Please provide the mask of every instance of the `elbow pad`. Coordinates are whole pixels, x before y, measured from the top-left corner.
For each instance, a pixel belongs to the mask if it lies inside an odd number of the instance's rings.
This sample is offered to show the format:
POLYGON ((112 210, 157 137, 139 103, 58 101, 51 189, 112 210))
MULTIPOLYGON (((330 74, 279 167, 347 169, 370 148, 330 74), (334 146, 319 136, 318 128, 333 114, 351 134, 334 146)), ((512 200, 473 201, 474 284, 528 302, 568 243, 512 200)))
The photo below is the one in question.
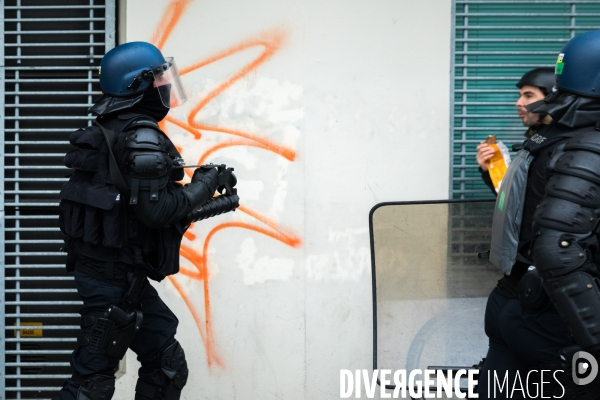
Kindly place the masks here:
POLYGON ((545 278, 567 274, 581 267, 587 262, 591 262, 591 258, 598 248, 597 230, 600 207, 600 178, 595 171, 600 171, 600 132, 593 131, 584 133, 566 143, 563 150, 554 155, 550 161, 550 167, 553 174, 546 184, 546 195, 534 213, 534 228, 536 235, 532 255, 539 272, 545 278))
POLYGON ((166 188, 172 167, 172 162, 167 152, 167 138, 157 127, 141 124, 132 129, 125 131, 119 138, 117 145, 118 155, 124 174, 125 181, 131 191, 129 204, 137 204, 140 191, 149 191, 150 201, 158 201, 159 191, 166 188))

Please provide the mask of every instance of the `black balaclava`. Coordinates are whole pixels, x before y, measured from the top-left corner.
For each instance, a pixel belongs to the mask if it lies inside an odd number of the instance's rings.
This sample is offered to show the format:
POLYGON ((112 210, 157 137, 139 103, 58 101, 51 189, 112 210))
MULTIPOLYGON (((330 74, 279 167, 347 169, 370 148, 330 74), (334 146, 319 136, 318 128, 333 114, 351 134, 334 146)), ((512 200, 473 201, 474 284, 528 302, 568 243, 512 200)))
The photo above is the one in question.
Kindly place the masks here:
POLYGON ((550 115, 555 123, 567 128, 578 128, 595 125, 600 119, 600 98, 588 97, 558 90, 540 101, 535 102, 525 106, 528 112, 544 115, 550 115))
POLYGON ((170 109, 164 106, 160 96, 157 88, 151 86, 144 91, 142 99, 131 107, 129 110, 130 111, 147 115, 151 117, 157 121, 161 121, 168 113, 170 109))

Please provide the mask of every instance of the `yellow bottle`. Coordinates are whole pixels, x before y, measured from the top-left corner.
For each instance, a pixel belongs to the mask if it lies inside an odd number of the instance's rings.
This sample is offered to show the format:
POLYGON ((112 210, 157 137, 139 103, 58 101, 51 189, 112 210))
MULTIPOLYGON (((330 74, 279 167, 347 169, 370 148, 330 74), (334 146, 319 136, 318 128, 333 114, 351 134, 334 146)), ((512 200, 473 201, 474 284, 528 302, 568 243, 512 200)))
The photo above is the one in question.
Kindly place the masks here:
POLYGON ((500 150, 497 143, 496 139, 496 135, 489 135, 486 139, 486 143, 490 146, 494 148, 494 153, 492 157, 487 161, 488 167, 488 171, 491 179, 494 185, 496 192, 498 192, 503 178, 508 168, 504 156, 500 150))

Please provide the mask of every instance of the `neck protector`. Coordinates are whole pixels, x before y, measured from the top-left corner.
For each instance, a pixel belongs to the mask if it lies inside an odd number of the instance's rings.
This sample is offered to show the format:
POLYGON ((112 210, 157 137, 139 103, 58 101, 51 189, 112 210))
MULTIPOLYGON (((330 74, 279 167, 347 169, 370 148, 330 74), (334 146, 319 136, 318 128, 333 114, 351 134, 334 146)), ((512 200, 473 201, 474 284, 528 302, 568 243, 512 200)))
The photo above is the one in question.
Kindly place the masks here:
POLYGON ((143 94, 142 93, 134 97, 128 97, 124 98, 116 97, 104 94, 93 106, 88 109, 88 113, 100 116, 104 115, 127 108, 131 107, 142 100, 143 94))
POLYGON ((562 91, 558 91, 552 93, 540 101, 525 106, 528 112, 544 115, 550 115, 555 123, 561 126, 569 128, 578 128, 595 125, 600 119, 600 98, 593 98, 562 91))

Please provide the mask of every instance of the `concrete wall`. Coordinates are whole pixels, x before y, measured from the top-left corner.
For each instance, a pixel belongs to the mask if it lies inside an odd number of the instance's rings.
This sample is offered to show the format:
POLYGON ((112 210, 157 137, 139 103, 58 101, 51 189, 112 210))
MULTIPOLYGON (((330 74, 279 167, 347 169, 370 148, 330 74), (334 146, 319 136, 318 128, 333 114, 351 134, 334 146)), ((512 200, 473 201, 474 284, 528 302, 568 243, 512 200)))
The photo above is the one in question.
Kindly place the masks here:
MULTIPOLYGON (((448 199, 451 2, 447 0, 277 0, 179 0, 127 0, 124 39, 154 42, 166 56, 175 56, 190 100, 172 111, 164 127, 189 164, 213 162, 235 167, 242 206, 238 211, 196 224, 187 234, 182 247, 182 273, 157 285, 164 300, 180 318, 178 338, 185 348, 191 372, 183 399, 339 399, 340 369, 369 369, 372 365, 372 308, 368 218, 369 210, 379 201, 448 199)), ((124 376, 118 380, 117 398, 132 398, 137 362, 129 353, 124 376)))

